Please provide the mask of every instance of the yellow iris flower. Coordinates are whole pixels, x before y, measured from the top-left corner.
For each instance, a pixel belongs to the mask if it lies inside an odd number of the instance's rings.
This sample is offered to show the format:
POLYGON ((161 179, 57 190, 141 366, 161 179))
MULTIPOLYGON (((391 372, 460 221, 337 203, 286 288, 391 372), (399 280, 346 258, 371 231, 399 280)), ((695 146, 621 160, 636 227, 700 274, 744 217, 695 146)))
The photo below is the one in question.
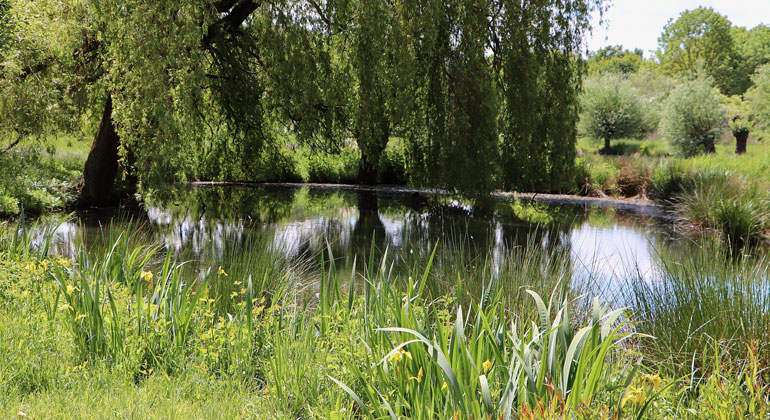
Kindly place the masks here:
POLYGON ((421 366, 416 377, 414 376, 410 377, 409 380, 415 380, 419 383, 421 383, 421 380, 423 376, 423 370, 421 366))
POLYGON ((484 371, 485 375, 491 369, 493 365, 491 361, 490 360, 486 360, 486 361, 482 363, 482 367, 484 371))
POLYGON ((396 361, 400 361, 405 357, 406 357, 412 361, 412 357, 410 352, 403 350, 403 348, 399 348, 398 350, 389 356, 389 361, 393 362, 396 361))

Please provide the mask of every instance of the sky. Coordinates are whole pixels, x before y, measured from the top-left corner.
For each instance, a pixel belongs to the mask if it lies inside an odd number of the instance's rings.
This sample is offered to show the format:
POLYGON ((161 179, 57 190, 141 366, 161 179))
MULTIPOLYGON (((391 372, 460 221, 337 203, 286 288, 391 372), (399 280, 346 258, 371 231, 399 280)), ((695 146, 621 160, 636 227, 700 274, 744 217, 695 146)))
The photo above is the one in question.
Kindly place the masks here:
POLYGON ((745 26, 749 29, 761 23, 770 24, 770 0, 614 0, 612 6, 604 16, 606 22, 600 26, 598 16, 594 16, 593 22, 595 28, 592 35, 588 39, 588 49, 593 52, 607 45, 622 45, 627 49, 641 48, 645 53, 645 58, 651 57, 649 51, 657 49, 657 39, 669 19, 678 17, 681 12, 694 9, 700 6, 711 7, 720 14, 727 16, 734 26, 745 26))

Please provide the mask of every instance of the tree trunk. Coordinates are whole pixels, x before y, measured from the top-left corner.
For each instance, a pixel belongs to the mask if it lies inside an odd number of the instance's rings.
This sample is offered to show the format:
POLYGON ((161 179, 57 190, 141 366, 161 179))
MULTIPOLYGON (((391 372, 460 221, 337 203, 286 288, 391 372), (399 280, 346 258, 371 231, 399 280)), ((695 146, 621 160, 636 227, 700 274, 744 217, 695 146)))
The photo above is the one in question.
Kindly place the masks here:
POLYGON ((736 145, 735 154, 740 155, 746 153, 747 140, 749 135, 749 131, 741 131, 734 134, 736 141, 736 145))
POLYGON ((359 164, 358 172, 357 177, 357 183, 365 185, 374 185, 377 183, 378 167, 378 162, 373 162, 374 159, 370 156, 364 153, 362 149, 361 158, 359 164))
POLYGON ((105 105, 104 112, 84 168, 79 204, 84 207, 95 206, 103 206, 109 204, 112 200, 111 189, 118 171, 118 153, 119 139, 111 116, 112 106, 111 96, 108 95, 105 105))
POLYGON ((604 154, 607 155, 611 154, 610 137, 605 137, 604 142, 604 149, 603 147, 600 151, 600 154, 604 154))

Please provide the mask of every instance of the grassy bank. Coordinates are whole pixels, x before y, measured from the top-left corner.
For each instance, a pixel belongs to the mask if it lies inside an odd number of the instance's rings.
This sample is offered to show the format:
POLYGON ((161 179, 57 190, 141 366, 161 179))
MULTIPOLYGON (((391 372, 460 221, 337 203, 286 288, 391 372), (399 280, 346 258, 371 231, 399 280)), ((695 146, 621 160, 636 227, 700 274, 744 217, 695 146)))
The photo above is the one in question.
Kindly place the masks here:
POLYGON ((729 242, 739 247, 745 244, 766 241, 770 232, 770 145, 762 143, 750 144, 747 155, 735 156, 732 144, 718 144, 716 154, 685 158, 650 151, 665 151, 665 144, 659 140, 618 142, 618 152, 630 154, 615 156, 601 156, 594 149, 596 144, 582 139, 581 144, 584 148, 577 162, 576 184, 581 194, 597 196, 648 198, 664 204, 690 224, 723 233, 729 242))
POLYGON ((327 255, 313 266, 284 261, 280 254, 267 252, 233 265, 193 273, 158 246, 142 244, 141 232, 115 231, 106 234, 103 251, 74 250, 67 258, 51 254, 46 247, 48 235, 8 226, 0 243, 0 412, 3 417, 42 418, 410 418, 768 418, 767 371, 766 337, 759 336, 767 303, 767 267, 763 260, 738 261, 739 271, 719 271, 735 264, 729 260, 694 263, 687 269, 666 271, 671 282, 644 292, 647 301, 632 300, 631 308, 612 308, 581 294, 584 290, 571 283, 558 250, 544 252, 535 246, 509 249, 501 276, 495 276, 487 264, 464 264, 462 258, 438 259, 432 255, 393 269, 387 256, 370 254, 356 275, 345 281, 327 255), (712 310, 687 324, 670 322, 671 313, 685 313, 694 306, 712 310), (668 292, 683 279, 712 279, 688 295, 668 292), (688 326, 702 332, 686 346, 675 346, 672 337, 688 326), (466 278, 482 284, 480 293, 468 294, 466 278), (745 279, 746 288, 735 288, 733 278, 745 279), (698 365, 681 362, 692 358, 698 365))

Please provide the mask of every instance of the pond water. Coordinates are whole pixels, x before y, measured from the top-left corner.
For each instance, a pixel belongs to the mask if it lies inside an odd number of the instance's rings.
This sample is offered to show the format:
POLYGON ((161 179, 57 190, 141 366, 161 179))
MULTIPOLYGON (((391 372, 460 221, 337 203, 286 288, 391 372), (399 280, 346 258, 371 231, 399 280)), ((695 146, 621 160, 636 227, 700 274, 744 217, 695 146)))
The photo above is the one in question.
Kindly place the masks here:
POLYGON ((110 224, 121 226, 130 222, 142 227, 151 242, 165 245, 180 258, 200 267, 225 267, 242 259, 244 250, 269 248, 291 260, 320 260, 321 253, 332 251, 339 272, 350 272, 355 261, 359 269, 374 245, 379 256, 386 250, 395 263, 427 258, 438 242, 438 253, 462 251, 464 261, 489 264, 493 276, 509 253, 529 247, 557 250, 568 256, 565 260, 574 280, 591 280, 597 292, 614 287, 618 279, 631 277, 649 281, 661 263, 659 252, 673 248, 686 252, 691 242, 676 239, 672 221, 648 211, 588 207, 584 205, 553 205, 530 200, 497 197, 482 210, 444 196, 390 189, 367 190, 335 187, 262 185, 258 186, 177 187, 149 199, 142 210, 87 211, 77 214, 74 219, 63 224, 56 233, 56 248, 64 254, 78 245, 95 246, 110 224))

